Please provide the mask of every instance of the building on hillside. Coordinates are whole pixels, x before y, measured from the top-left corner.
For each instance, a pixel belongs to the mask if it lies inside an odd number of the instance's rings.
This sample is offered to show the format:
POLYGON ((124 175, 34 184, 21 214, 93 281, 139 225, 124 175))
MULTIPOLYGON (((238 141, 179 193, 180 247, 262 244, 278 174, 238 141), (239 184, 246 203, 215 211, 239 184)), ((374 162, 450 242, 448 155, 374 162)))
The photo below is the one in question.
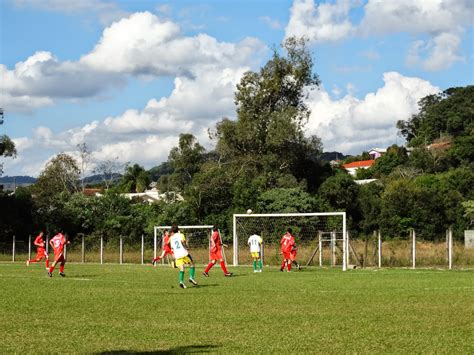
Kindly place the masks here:
POLYGON ((172 191, 168 192, 161 193, 158 189, 152 188, 151 190, 147 190, 143 192, 139 193, 125 193, 121 194, 121 195, 130 199, 137 199, 150 204, 160 201, 170 202, 183 201, 184 199, 181 194, 172 191))
POLYGON ((379 148, 373 148, 367 153, 373 158, 371 159, 375 160, 379 158, 384 154, 386 153, 387 149, 379 148))
POLYGON ((359 185, 363 185, 371 183, 375 181, 377 181, 377 179, 361 179, 359 180, 354 180, 355 183, 359 185))
POLYGON ((85 189, 81 192, 85 195, 90 197, 101 196, 102 196, 103 192, 103 190, 99 188, 83 188, 85 189))
POLYGON ((366 160, 362 161, 356 161, 351 163, 343 164, 342 167, 346 170, 347 170, 350 175, 355 176, 357 172, 357 170, 362 169, 367 169, 371 167, 375 162, 375 160, 366 160))

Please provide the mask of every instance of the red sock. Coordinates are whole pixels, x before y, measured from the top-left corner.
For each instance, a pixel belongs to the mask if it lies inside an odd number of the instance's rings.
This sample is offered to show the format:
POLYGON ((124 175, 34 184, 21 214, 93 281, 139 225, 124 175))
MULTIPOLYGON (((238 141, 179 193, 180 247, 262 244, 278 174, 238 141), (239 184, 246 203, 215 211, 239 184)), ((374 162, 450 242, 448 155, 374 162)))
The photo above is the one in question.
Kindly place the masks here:
POLYGON ((285 266, 286 260, 284 260, 281 265, 280 269, 283 270, 285 266))
POLYGON ((51 266, 49 270, 49 271, 51 274, 54 270, 54 266, 51 266))
POLYGON ((220 265, 225 274, 229 273, 228 272, 226 268, 226 266, 224 262, 225 261, 220 261, 220 265))
POLYGON ((214 263, 210 262, 207 266, 204 272, 207 273, 208 273, 210 269, 214 266, 214 263))
POLYGON ((61 272, 59 273, 63 273, 64 269, 64 266, 66 265, 61 264, 60 267, 59 271, 61 272))
POLYGON ((49 261, 47 258, 45 262, 46 262, 46 268, 49 268, 49 261))
POLYGON ((287 267, 288 271, 291 271, 291 264, 292 266, 291 260, 289 263, 288 261, 287 267))

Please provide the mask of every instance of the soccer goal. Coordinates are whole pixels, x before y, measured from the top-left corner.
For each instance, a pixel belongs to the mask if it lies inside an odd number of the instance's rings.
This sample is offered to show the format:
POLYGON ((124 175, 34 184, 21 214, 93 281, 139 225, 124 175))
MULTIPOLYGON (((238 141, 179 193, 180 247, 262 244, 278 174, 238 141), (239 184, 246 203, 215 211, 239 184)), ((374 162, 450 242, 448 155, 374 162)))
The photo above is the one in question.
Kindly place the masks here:
POLYGON ((329 240, 332 246, 331 250, 330 265, 341 265, 343 270, 347 270, 349 244, 347 239, 346 222, 346 212, 322 212, 318 213, 290 213, 268 214, 233 214, 233 265, 247 264, 251 262, 247 244, 248 237, 253 234, 257 234, 262 237, 264 245, 262 256, 265 264, 277 264, 281 259, 279 241, 288 228, 292 229, 298 249, 297 261, 304 262, 311 259, 322 246, 321 241, 329 240))
MULTIPOLYGON (((190 225, 188 226, 179 226, 179 231, 185 235, 187 244, 190 252, 195 262, 200 263, 207 263, 209 259, 210 239, 213 229, 213 225, 190 225)), ((171 231, 171 226, 154 226, 154 259, 160 252, 159 248, 163 249, 164 234, 165 230, 171 231)))

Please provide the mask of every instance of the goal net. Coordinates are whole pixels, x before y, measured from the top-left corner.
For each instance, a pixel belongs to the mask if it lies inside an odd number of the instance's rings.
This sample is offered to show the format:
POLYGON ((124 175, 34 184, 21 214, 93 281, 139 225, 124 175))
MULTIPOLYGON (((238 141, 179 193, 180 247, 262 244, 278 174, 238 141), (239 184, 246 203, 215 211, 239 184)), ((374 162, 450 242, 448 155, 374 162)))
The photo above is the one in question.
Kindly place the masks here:
POLYGON ((324 212, 322 213, 292 213, 270 214, 234 214, 233 219, 233 265, 247 265, 252 261, 247 243, 248 238, 253 234, 261 235, 263 242, 262 256, 264 264, 279 265, 283 259, 280 253, 280 241, 287 229, 291 228, 296 241, 297 251, 297 260, 301 265, 317 264, 319 258, 324 265, 341 265, 343 270, 347 269, 348 246, 346 228, 346 212, 324 212))
MULTIPOLYGON (((213 226, 211 225, 191 225, 189 226, 178 226, 181 233, 185 235, 186 241, 189 248, 189 251, 195 263, 199 264, 208 262, 209 258, 210 238, 212 234, 213 226)), ((154 258, 162 252, 164 239, 163 239, 165 230, 171 231, 171 226, 154 226, 154 258)), ((165 259, 161 262, 164 263, 165 259)))

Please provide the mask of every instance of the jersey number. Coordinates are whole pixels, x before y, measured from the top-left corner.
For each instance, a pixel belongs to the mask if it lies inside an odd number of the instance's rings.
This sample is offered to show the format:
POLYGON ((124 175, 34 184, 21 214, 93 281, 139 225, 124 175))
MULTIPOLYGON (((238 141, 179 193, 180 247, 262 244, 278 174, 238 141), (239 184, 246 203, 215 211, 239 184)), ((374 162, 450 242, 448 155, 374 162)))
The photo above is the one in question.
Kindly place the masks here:
POLYGON ((175 241, 175 249, 180 249, 180 245, 179 241, 175 241))

